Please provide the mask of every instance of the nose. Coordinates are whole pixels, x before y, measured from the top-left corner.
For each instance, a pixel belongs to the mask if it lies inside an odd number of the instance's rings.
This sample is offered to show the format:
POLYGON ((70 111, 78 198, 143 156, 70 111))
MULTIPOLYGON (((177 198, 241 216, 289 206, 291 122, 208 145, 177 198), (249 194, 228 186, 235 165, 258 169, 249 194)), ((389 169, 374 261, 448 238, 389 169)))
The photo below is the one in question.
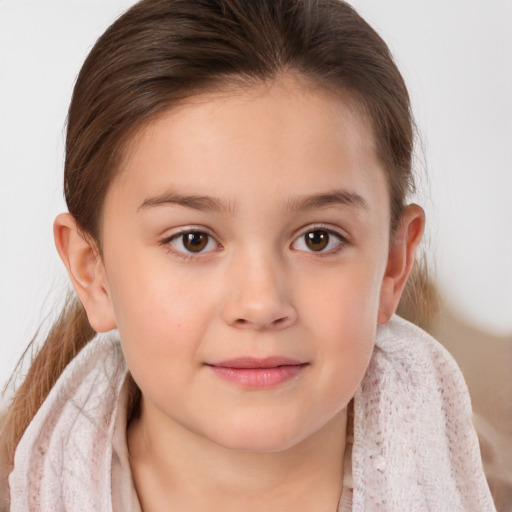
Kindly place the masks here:
POLYGON ((257 330, 277 330, 289 327, 297 321, 297 311, 293 304, 286 272, 279 263, 277 258, 273 258, 267 255, 252 255, 251 257, 239 258, 231 264, 227 273, 228 291, 222 313, 225 322, 233 327, 257 330))

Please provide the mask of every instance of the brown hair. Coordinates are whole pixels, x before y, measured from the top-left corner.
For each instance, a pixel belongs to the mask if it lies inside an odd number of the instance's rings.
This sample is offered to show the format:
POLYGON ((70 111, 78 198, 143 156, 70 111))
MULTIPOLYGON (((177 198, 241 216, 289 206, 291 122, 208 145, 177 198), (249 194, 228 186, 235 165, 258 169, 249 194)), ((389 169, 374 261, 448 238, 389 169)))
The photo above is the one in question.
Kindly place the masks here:
MULTIPOLYGON (((143 126, 184 98, 236 82, 248 85, 270 80, 285 72, 295 73, 326 89, 348 93, 371 122, 379 155, 386 168, 391 202, 392 228, 397 224, 408 193, 413 187, 411 170, 414 132, 408 94, 403 80, 384 41, 348 4, 340 0, 142 0, 123 15, 101 36, 87 58, 77 79, 68 115, 64 188, 68 208, 82 231, 97 241, 101 250, 101 214, 104 197, 117 172, 126 146, 143 126)), ((75 298, 71 298, 34 360, 24 381, 15 394, 4 427, 10 461, 24 431, 66 365, 94 335, 81 304, 75 298)))

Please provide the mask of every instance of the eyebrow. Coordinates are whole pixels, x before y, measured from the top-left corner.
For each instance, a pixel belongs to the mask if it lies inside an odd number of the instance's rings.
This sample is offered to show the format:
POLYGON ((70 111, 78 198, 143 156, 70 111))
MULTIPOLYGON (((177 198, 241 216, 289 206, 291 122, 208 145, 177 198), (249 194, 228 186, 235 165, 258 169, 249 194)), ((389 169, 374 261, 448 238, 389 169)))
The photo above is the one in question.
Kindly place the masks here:
POLYGON ((339 205, 349 206, 364 209, 368 209, 368 205, 365 199, 359 194, 345 190, 334 190, 329 192, 300 197, 289 200, 287 206, 290 211, 296 211, 316 209, 339 205))
POLYGON ((206 211, 220 213, 233 213, 235 207, 231 203, 210 196, 202 195, 187 195, 169 191, 157 196, 152 197, 145 199, 137 211, 163 205, 177 205, 202 211, 206 211))
MULTIPOLYGON (((187 195, 169 191, 157 196, 151 197, 144 200, 138 210, 147 209, 158 206, 165 205, 177 205, 201 211, 232 214, 235 210, 234 204, 220 199, 205 195, 187 195)), ((287 201, 287 209, 290 211, 300 211, 318 209, 338 205, 350 206, 365 209, 369 208, 366 200, 360 195, 356 193, 344 190, 336 190, 318 194, 301 196, 287 201)))

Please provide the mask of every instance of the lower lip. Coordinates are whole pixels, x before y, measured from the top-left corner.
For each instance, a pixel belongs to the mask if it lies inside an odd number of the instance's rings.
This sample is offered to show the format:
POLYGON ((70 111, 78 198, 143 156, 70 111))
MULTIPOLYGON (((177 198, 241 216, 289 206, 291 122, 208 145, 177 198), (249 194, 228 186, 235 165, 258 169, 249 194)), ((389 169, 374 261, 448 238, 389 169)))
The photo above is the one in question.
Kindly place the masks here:
POLYGON ((286 365, 269 368, 237 368, 217 366, 209 366, 216 375, 225 380, 239 385, 244 387, 253 388, 267 388, 277 386, 286 382, 299 375, 306 366, 306 364, 300 364, 296 365, 286 365))

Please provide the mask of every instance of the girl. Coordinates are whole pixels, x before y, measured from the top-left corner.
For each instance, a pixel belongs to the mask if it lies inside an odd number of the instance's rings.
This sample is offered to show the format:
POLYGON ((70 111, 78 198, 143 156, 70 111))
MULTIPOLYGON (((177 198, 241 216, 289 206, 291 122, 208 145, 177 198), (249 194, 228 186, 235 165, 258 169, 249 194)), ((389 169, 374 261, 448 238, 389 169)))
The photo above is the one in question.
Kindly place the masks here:
POLYGON ((482 470, 467 391, 460 372, 448 354, 423 331, 395 315, 423 232, 424 214, 420 206, 405 203, 411 188, 412 122, 407 90, 384 42, 349 5, 338 0, 143 0, 114 23, 94 46, 78 77, 69 111, 64 188, 69 211, 56 218, 54 229, 55 241, 79 300, 71 298, 20 386, 3 421, 3 441, 10 474, 3 491, 12 511, 157 511, 327 511, 495 510, 482 470))

